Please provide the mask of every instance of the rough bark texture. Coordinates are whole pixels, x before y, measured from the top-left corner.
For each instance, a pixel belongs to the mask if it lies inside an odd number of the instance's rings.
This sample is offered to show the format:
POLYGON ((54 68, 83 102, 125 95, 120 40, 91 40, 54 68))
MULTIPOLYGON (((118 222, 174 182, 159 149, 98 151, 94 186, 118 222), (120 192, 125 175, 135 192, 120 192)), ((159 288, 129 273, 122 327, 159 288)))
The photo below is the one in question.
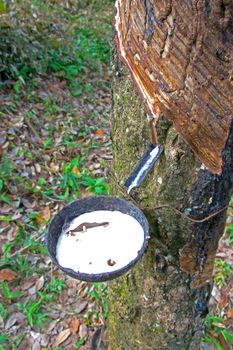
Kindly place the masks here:
POLYGON ((176 130, 188 143, 205 165, 214 173, 220 174, 222 162, 221 153, 228 137, 228 133, 232 118, 233 101, 232 96, 232 62, 233 48, 232 44, 233 30, 233 7, 232 0, 182 0, 159 0, 117 0, 116 5, 117 10, 116 21, 116 33, 118 51, 130 69, 132 77, 139 91, 146 100, 148 108, 157 118, 161 111, 172 121, 176 130))
MULTIPOLYGON (((207 306, 211 288, 211 277, 213 262, 219 239, 223 231, 225 219, 225 210, 203 222, 194 222, 189 218, 203 219, 227 205, 233 188, 233 126, 231 125, 228 139, 222 154, 223 164, 222 176, 216 175, 203 168, 191 149, 175 130, 169 120, 172 112, 165 109, 160 116, 157 127, 159 143, 164 147, 164 153, 158 164, 149 175, 141 188, 133 192, 132 197, 144 211, 149 219, 152 237, 147 252, 139 263, 126 275, 111 283, 109 329, 110 341, 112 350, 147 350, 151 349, 168 350, 200 349, 200 338, 202 333, 204 317, 208 311, 207 306), (184 215, 180 215, 173 208, 179 209, 184 215), (171 207, 158 207, 167 204, 171 207)), ((113 84, 113 104, 114 114, 112 126, 114 159, 112 169, 112 192, 130 200, 123 188, 124 182, 150 143, 150 134, 143 101, 139 97, 125 68, 122 68, 120 61, 115 57, 115 68, 116 72, 113 84)), ((232 102, 228 98, 228 105, 223 114, 227 116, 232 102)), ((213 2, 205 0, 205 5, 210 10, 213 2)), ((184 96, 188 101, 193 98, 190 93, 184 96)), ((168 103, 173 101, 174 95, 168 96, 168 103)), ((216 103, 220 102, 221 96, 216 96, 216 103)), ((174 2, 155 1, 157 3, 178 3, 174 2)), ((179 4, 191 3, 191 1, 183 1, 179 4)))

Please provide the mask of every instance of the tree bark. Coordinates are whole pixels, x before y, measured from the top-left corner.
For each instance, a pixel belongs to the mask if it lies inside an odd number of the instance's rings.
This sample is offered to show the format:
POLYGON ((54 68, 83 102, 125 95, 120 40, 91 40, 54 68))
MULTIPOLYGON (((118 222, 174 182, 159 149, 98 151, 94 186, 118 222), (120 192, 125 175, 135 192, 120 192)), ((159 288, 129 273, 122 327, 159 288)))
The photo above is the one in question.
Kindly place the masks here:
MULTIPOLYGON (((110 284, 110 299, 109 336, 112 350, 147 350, 152 349, 167 350, 200 349, 200 339, 202 335, 204 319, 208 311, 208 302, 211 291, 211 277, 214 259, 219 239, 223 233, 226 215, 226 210, 233 188, 233 124, 229 123, 228 137, 222 152, 222 175, 215 175, 201 165, 201 161, 196 156, 189 145, 184 141, 182 131, 179 135, 171 123, 173 110, 169 108, 177 97, 172 94, 166 96, 166 108, 161 108, 157 128, 159 143, 164 147, 164 152, 158 163, 147 177, 142 186, 129 197, 124 188, 124 182, 131 172, 150 143, 150 134, 145 107, 134 86, 128 72, 114 53, 113 114, 112 128, 113 146, 112 183, 111 192, 134 202, 143 209, 150 223, 151 237, 147 251, 141 260, 130 272, 110 284)), ((224 90, 232 96, 232 77, 233 62, 232 48, 224 52, 224 57, 228 56, 227 75, 224 90)), ((202 10, 205 15, 207 11, 215 16, 218 12, 213 6, 213 1, 198 2, 203 4, 202 10)), ((232 18, 223 30, 219 26, 222 36, 233 39, 232 18)), ((228 96, 224 101, 226 107, 223 115, 229 117, 229 110, 232 110, 232 99, 228 96)), ((156 1, 157 6, 167 3, 176 6, 178 1, 156 1)), ((193 95, 188 90, 184 98, 192 104, 193 95)), ((216 67, 214 86, 220 78, 221 71, 216 67)), ((181 22, 182 12, 176 14, 176 24, 181 22)), ((229 1, 216 1, 215 4, 227 4, 231 6, 229 1)), ((195 73, 190 69, 190 77, 194 79, 195 73)), ((194 64, 201 67, 202 59, 194 64)), ((160 63, 157 74, 164 67, 160 63)), ((222 42, 217 42, 216 47, 222 47, 222 42)), ((203 109, 204 116, 208 117, 207 110, 203 109)), ((217 21, 223 22, 221 14, 217 21)), ((191 1, 182 1, 183 6, 191 1)), ((199 111, 198 98, 195 102, 199 111)), ((201 29, 204 36, 207 29, 201 29)), ((216 95, 217 99, 222 97, 216 95)))

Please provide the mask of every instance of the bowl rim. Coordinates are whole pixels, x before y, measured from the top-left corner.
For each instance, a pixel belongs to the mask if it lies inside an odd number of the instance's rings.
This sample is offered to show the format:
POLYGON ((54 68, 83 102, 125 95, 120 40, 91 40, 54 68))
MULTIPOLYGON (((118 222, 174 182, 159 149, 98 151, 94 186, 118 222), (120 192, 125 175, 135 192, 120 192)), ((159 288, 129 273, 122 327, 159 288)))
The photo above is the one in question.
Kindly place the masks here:
MULTIPOLYGON (((62 208, 53 218, 48 227, 46 231, 45 240, 45 244, 51 260, 53 264, 66 274, 76 279, 89 282, 101 282, 117 278, 126 272, 138 262, 144 253, 147 247, 149 238, 149 224, 147 219, 143 211, 131 202, 124 199, 118 196, 110 195, 92 195, 90 196, 75 200, 62 208), (143 220, 145 227, 143 227, 136 217, 133 216, 139 223, 142 226, 144 234, 143 243, 141 247, 137 252, 137 256, 126 265, 116 270, 111 271, 107 272, 97 273, 91 273, 79 272, 72 270, 74 269, 64 267, 60 265, 56 258, 49 248, 49 239, 51 228, 55 221, 57 217, 61 215, 61 212, 67 210, 67 208, 71 207, 79 203, 86 202, 93 200, 96 199, 105 201, 106 199, 111 200, 116 200, 134 209, 140 216, 143 220)), ((112 210, 110 209, 99 209, 102 210, 112 210)), ((117 210, 120 211, 119 207, 117 210)), ((59 237, 61 233, 60 231, 59 237)))

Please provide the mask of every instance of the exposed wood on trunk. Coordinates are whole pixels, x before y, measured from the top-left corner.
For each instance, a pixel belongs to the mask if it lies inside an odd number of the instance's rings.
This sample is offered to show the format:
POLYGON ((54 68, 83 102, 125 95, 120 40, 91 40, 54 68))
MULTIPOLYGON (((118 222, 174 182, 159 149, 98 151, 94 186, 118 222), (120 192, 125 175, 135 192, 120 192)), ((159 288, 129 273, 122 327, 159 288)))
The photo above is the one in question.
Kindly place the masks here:
POLYGON ((146 100, 149 111, 158 117, 161 112, 172 121, 176 130, 188 143, 208 169, 214 173, 221 174, 222 160, 222 154, 227 138, 232 117, 233 103, 233 51, 232 40, 233 26, 232 22, 233 10, 232 1, 200 0, 186 1, 118 0, 116 4, 117 11, 115 23, 118 52, 122 59, 126 62, 136 86, 141 94, 146 100))

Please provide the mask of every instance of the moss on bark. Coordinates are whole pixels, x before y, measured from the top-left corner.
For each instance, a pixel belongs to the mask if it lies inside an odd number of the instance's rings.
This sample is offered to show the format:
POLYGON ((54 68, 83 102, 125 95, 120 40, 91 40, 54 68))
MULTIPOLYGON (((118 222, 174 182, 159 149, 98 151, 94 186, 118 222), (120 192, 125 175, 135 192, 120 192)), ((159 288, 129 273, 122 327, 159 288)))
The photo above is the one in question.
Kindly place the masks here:
MULTIPOLYGON (((162 118, 158 127, 159 142, 165 147, 165 151, 159 163, 150 173, 140 189, 136 190, 133 196, 139 205, 147 207, 146 213, 151 225, 151 233, 154 238, 150 242, 147 253, 132 271, 111 284, 110 307, 111 315, 109 321, 111 344, 113 350, 144 349, 181 349, 182 344, 189 344, 195 327, 193 323, 194 319, 193 306, 196 295, 189 290, 189 277, 178 269, 176 256, 187 234, 187 222, 182 218, 178 218, 171 209, 163 209, 158 212, 153 209, 156 205, 169 202, 175 206, 182 200, 184 193, 191 185, 199 164, 188 147, 175 133, 170 123, 162 118), (183 158, 177 162, 176 154, 172 159, 171 150, 175 152, 182 152, 183 158), (194 294, 190 303, 190 293, 194 294)), ((114 116, 112 128, 113 134, 114 156, 112 170, 115 176, 111 184, 111 193, 120 195, 128 199, 130 198, 118 188, 123 186, 124 182, 150 143, 150 132, 145 110, 141 99, 135 90, 125 70, 121 69, 114 81, 114 116)), ((198 321, 198 329, 202 329, 202 322, 198 321)))

